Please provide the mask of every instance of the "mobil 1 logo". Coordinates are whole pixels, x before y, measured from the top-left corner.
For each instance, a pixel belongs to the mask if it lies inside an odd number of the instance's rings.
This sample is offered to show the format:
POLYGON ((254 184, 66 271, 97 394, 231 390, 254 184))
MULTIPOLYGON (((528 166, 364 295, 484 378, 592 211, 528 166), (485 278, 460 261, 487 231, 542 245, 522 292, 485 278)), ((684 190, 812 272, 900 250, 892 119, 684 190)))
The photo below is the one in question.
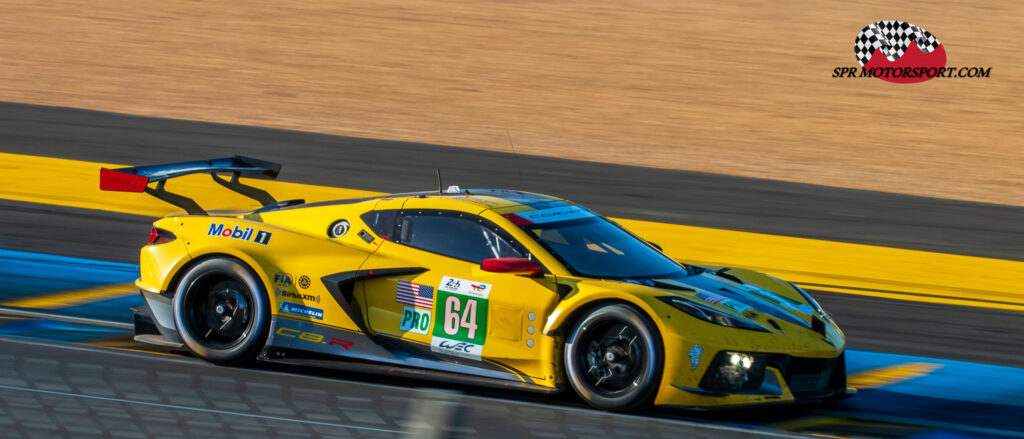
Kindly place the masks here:
POLYGON ((225 224, 211 223, 208 233, 209 236, 218 236, 252 242, 263 245, 268 245, 272 236, 271 232, 255 229, 251 227, 242 228, 241 226, 225 226, 225 224))
POLYGON ((484 283, 444 276, 440 284, 435 302, 435 314, 439 318, 434 320, 431 344, 432 351, 452 355, 479 360, 486 339, 488 316, 488 302, 491 285, 484 283))

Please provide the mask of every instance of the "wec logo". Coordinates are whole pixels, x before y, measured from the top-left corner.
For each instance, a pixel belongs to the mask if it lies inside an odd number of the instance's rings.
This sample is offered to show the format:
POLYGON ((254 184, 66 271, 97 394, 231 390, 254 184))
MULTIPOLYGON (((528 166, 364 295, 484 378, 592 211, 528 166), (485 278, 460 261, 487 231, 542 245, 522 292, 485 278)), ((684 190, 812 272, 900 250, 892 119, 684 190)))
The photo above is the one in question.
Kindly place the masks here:
POLYGON ((480 360, 483 345, 456 340, 452 340, 435 336, 431 340, 431 351, 466 358, 480 360))
POLYGON ((208 232, 208 236, 219 236, 248 241, 263 245, 268 245, 272 235, 270 231, 256 230, 250 227, 243 229, 237 226, 233 227, 227 227, 223 224, 211 224, 208 232))
POLYGON ((475 345, 469 343, 463 342, 459 342, 443 341, 438 344, 441 349, 450 350, 456 352, 467 353, 471 353, 475 345))

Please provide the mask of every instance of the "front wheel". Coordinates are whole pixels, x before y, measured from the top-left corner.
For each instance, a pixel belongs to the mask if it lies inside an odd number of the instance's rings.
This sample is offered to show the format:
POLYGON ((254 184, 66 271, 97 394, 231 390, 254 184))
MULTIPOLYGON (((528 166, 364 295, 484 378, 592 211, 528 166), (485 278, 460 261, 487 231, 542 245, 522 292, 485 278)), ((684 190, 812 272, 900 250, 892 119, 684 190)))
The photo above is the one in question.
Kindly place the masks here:
POLYGON ((220 257, 208 259, 197 264, 189 269, 178 284, 173 301, 173 308, 175 323, 180 336, 186 346, 198 356, 214 363, 227 364, 237 364, 254 360, 267 340, 270 316, 269 300, 258 276, 242 262, 233 258, 220 257))
POLYGON ((565 351, 565 366, 567 376, 577 394, 589 404, 600 409, 616 411, 625 411, 637 408, 649 402, 653 396, 660 379, 663 360, 659 337, 656 331, 645 316, 632 307, 622 304, 610 304, 593 309, 580 319, 566 342, 565 351))

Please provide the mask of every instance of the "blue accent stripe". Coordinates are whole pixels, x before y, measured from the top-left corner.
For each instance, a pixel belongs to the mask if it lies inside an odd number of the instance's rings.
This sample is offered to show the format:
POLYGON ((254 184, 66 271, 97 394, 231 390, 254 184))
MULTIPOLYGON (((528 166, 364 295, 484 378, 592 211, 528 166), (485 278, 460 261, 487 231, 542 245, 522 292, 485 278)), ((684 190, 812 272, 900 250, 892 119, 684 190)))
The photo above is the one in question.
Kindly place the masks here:
POLYGON ((49 320, 24 320, 0 325, 0 335, 7 335, 42 340, 71 343, 82 343, 130 336, 130 332, 120 329, 49 320))
POLYGON ((882 387, 885 391, 907 395, 970 402, 1024 407, 1024 369, 1009 367, 903 355, 851 350, 847 352, 848 374, 884 367, 915 362, 936 364, 941 367, 926 375, 882 387))
POLYGON ((139 277, 139 266, 134 264, 119 263, 0 249, 0 300, 20 298, 44 293, 86 288, 115 283, 130 283, 139 277))

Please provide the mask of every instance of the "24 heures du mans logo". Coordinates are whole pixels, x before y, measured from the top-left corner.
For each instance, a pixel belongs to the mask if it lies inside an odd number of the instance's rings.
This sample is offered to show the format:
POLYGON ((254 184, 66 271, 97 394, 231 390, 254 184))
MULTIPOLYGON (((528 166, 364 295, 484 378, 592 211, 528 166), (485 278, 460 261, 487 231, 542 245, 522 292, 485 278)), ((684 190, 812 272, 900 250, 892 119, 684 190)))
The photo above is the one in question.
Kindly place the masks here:
POLYGON ((897 20, 882 20, 868 25, 861 30, 854 42, 854 54, 861 67, 835 67, 832 78, 872 77, 895 83, 914 83, 926 81, 935 78, 988 78, 992 67, 963 67, 947 66, 945 47, 935 36, 926 30, 913 24, 897 20))

